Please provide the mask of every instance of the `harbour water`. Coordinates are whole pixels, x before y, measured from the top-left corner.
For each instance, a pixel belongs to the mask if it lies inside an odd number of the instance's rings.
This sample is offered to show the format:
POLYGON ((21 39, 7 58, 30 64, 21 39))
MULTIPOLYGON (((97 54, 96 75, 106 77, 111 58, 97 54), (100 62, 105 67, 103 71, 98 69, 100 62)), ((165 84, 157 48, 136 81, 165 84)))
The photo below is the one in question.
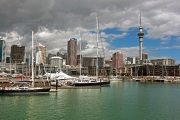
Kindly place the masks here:
POLYGON ((56 120, 54 119, 63 120, 179 120, 180 116, 180 84, 164 83, 149 83, 127 82, 111 82, 111 85, 108 87, 103 87, 100 89, 59 89, 58 92, 51 92, 48 94, 35 94, 13 95, 0 95, 0 120, 56 120))

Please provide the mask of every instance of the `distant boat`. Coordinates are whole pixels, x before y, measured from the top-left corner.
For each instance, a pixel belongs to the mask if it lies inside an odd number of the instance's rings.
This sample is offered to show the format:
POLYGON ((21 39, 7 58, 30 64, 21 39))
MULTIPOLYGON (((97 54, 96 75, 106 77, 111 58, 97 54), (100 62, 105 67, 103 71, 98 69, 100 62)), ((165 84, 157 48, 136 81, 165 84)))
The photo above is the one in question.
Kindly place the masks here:
POLYGON ((100 78, 97 80, 96 81, 96 77, 92 76, 79 76, 82 78, 75 80, 73 85, 76 86, 105 86, 110 85, 110 81, 108 80, 103 79, 105 78, 100 78))
MULTIPOLYGON (((34 63, 32 62, 32 77, 32 81, 27 81, 23 82, 25 81, 20 82, 22 81, 17 82, 13 82, 13 84, 11 86, 7 87, 0 87, 0 93, 4 94, 7 93, 20 93, 18 94, 27 93, 44 93, 49 92, 51 88, 49 87, 34 87, 34 63)), ((32 32, 32 60, 33 62, 34 58, 33 53, 34 46, 33 43, 34 45, 33 34, 33 30, 32 32)))
POLYGON ((103 86, 110 85, 110 81, 108 80, 102 80, 96 81, 95 79, 87 78, 89 79, 84 79, 80 80, 80 79, 75 81, 73 85, 78 87, 79 86, 103 86))
POLYGON ((120 78, 117 77, 119 76, 110 76, 110 79, 108 80, 113 81, 122 81, 122 79, 120 78))

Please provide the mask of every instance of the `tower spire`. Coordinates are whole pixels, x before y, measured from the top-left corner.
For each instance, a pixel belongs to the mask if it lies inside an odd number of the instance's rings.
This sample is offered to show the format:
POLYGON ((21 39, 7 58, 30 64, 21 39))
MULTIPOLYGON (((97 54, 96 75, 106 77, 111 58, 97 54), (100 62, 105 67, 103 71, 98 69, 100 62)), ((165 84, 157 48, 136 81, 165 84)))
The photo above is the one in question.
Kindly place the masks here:
POLYGON ((139 54, 140 62, 142 63, 143 62, 142 59, 142 45, 144 33, 143 32, 143 27, 141 25, 141 12, 140 15, 140 22, 139 31, 137 35, 138 35, 139 39, 139 54))
POLYGON ((140 27, 141 25, 141 11, 140 13, 140 27))

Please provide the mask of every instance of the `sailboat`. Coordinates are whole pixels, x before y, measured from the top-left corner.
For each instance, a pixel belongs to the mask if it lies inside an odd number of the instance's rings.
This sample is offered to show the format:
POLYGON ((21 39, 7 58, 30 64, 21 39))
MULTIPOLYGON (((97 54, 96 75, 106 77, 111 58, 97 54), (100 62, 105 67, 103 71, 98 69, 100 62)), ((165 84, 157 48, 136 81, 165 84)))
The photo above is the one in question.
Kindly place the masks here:
POLYGON ((25 81, 27 82, 22 81, 21 83, 21 81, 17 82, 13 82, 13 84, 11 86, 7 87, 0 87, 0 93, 4 94, 9 93, 20 93, 18 94, 25 93, 45 93, 49 92, 51 88, 49 87, 35 87, 34 76, 34 61, 33 63, 34 59, 34 45, 33 34, 34 34, 32 30, 32 65, 31 63, 32 67, 31 65, 32 69, 32 80, 30 81, 25 81))
POLYGON ((98 68, 99 68, 98 63, 98 49, 99 33, 99 24, 98 19, 96 16, 97 30, 97 49, 96 53, 97 51, 96 66, 96 77, 82 76, 81 75, 81 66, 82 68, 81 64, 82 66, 81 61, 81 34, 80 37, 80 75, 79 79, 74 81, 74 86, 96 86, 109 85, 110 83, 111 82, 106 80, 100 79, 99 80, 98 71, 99 71, 98 68))

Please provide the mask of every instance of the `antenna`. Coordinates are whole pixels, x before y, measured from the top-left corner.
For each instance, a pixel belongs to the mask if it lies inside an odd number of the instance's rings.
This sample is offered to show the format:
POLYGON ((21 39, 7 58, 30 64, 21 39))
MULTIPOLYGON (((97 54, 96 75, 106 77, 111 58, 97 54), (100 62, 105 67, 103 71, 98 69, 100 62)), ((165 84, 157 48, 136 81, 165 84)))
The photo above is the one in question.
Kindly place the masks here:
POLYGON ((141 11, 140 13, 140 27, 141 25, 141 11))

